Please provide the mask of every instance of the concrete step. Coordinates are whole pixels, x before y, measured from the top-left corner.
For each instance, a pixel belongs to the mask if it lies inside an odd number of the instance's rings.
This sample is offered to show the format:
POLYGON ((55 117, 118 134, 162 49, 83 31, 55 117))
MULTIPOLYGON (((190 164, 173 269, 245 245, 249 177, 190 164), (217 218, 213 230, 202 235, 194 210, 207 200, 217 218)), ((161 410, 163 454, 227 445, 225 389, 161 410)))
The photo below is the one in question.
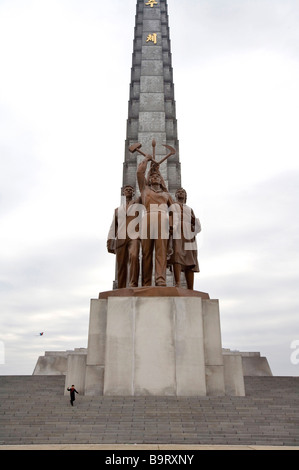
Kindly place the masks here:
POLYGON ((114 444, 121 443, 132 444, 136 443, 143 444, 165 443, 172 444, 281 445, 299 445, 299 378, 287 377, 245 377, 247 397, 94 397, 94 398, 77 395, 74 407, 70 406, 69 399, 63 395, 64 387, 64 376, 37 376, 19 377, 0 377, 0 444, 56 444, 67 443, 114 444))
POLYGON ((296 395, 298 396, 299 390, 298 391, 299 385, 298 386, 299 377, 275 377, 271 376, 267 377, 245 377, 246 396, 279 396, 286 393, 286 398, 291 399, 291 396, 296 395))

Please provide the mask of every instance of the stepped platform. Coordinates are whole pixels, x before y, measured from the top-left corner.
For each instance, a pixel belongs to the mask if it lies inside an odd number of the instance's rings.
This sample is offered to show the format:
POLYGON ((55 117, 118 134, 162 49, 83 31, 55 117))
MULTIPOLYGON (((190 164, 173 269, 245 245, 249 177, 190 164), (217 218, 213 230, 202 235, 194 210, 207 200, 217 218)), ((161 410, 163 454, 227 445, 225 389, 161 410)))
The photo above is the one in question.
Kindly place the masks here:
POLYGON ((69 398, 64 396, 65 376, 0 376, 0 445, 23 445, 100 444, 105 445, 128 444, 141 444, 203 445, 256 446, 299 446, 299 377, 245 377, 246 397, 159 397, 155 396, 129 397, 89 397, 77 395, 74 407, 70 407, 69 398))

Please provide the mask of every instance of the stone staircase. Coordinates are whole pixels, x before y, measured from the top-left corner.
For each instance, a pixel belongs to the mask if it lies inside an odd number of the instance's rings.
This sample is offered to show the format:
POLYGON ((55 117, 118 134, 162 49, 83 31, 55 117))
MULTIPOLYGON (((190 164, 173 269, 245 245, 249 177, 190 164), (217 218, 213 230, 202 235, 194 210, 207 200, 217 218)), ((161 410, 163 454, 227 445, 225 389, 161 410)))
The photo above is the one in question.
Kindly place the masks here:
POLYGON ((0 376, 0 445, 27 444, 156 444, 198 444, 299 446, 299 377, 245 377, 247 397, 97 397, 93 398, 77 395, 74 407, 70 406, 68 397, 63 396, 65 376, 0 376))

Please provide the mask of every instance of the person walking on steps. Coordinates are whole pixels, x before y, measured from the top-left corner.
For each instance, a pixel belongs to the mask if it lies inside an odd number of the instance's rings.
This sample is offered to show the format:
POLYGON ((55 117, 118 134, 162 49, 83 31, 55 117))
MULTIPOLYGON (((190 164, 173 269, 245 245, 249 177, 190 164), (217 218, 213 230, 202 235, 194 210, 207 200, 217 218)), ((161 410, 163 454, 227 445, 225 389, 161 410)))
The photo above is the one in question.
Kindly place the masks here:
POLYGON ((71 388, 67 388, 67 391, 71 392, 70 393, 70 402, 73 407, 73 403, 75 400, 75 393, 79 394, 78 393, 77 390, 76 390, 74 385, 72 385, 71 388))

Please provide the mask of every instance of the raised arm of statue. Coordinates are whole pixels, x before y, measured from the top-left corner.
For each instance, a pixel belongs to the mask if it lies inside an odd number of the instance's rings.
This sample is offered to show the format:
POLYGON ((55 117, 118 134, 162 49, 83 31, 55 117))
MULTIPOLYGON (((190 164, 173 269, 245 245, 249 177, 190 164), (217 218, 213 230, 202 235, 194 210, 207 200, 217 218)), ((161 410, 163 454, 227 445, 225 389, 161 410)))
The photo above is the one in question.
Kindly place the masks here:
POLYGON ((152 159, 151 158, 150 156, 146 156, 142 162, 138 165, 137 172, 137 179, 140 192, 145 188, 146 184, 145 172, 146 172, 148 162, 152 159))

